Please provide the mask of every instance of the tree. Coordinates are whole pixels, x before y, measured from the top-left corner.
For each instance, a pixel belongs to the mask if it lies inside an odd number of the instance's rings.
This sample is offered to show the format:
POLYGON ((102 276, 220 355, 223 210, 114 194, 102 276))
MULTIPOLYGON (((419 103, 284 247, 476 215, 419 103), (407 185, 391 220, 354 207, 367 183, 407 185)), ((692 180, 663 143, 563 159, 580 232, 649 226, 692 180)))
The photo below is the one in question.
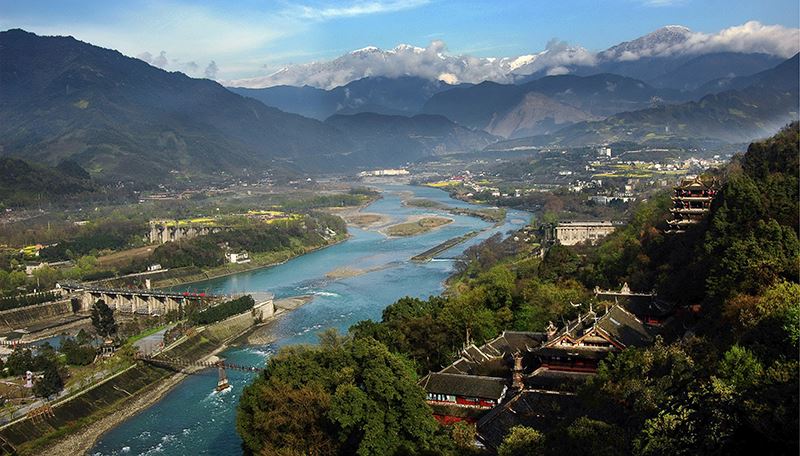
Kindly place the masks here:
POLYGON ((453 424, 450 430, 451 436, 457 448, 461 450, 471 451, 476 448, 475 441, 476 443, 476 428, 475 424, 471 424, 463 421, 460 421, 453 424))
POLYGON ((91 313, 91 318, 92 324, 100 336, 106 338, 111 336, 117 332, 117 325, 113 315, 113 310, 101 299, 96 302, 92 308, 91 313))
POLYGON ((624 432, 620 427, 602 421, 591 419, 587 417, 580 417, 566 428, 554 436, 551 451, 555 454, 565 455, 620 456, 630 454, 630 448, 624 432))
POLYGON ((96 351, 92 346, 81 345, 73 339, 69 338, 62 343, 60 351, 66 356, 66 362, 71 365, 76 365, 80 366, 87 365, 93 362, 96 356, 96 351))
POLYGON ((58 366, 56 362, 49 360, 44 368, 43 377, 44 378, 38 379, 34 385, 33 391, 36 396, 43 397, 48 397, 62 390, 63 388, 63 381, 58 370, 58 366))
POLYGON ((581 392, 587 402, 598 404, 599 408, 607 413, 616 412, 620 422, 624 422, 634 431, 638 430, 646 419, 654 416, 677 395, 682 394, 695 378, 697 368, 694 361, 684 348, 677 344, 665 345, 659 337, 654 345, 645 349, 629 348, 621 352, 612 354, 600 364, 597 375, 589 380, 586 388, 581 392))
POLYGON ((359 455, 414 454, 433 449, 437 442, 436 435, 438 427, 425 401, 424 393, 418 385, 411 365, 403 358, 390 352, 384 345, 370 338, 344 338, 326 333, 317 347, 305 346, 285 348, 270 360, 264 374, 244 390, 237 414, 237 430, 242 438, 245 454, 355 454, 359 455))
POLYGON ((5 365, 10 375, 23 375, 26 371, 34 369, 34 362, 31 350, 29 349, 17 349, 8 357, 5 365))
POLYGON ((544 446, 545 440, 543 434, 535 429, 523 426, 513 426, 498 449, 498 456, 532 456, 542 454, 545 448, 544 446))
POLYGON ((543 281, 556 281, 562 278, 569 278, 573 277, 578 268, 580 261, 579 257, 568 247, 556 244, 547 251, 539 268, 539 274, 543 281))

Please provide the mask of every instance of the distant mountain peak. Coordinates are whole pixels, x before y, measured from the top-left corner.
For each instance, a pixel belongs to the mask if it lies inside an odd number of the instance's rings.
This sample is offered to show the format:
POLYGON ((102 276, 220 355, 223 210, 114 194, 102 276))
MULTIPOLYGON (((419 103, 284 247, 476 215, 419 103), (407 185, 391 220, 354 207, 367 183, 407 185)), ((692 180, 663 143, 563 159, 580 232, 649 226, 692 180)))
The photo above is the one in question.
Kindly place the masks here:
POLYGON ((352 55, 367 54, 374 53, 378 53, 383 52, 381 49, 375 46, 366 46, 366 47, 354 50, 349 53, 352 55))
POLYGON ((687 42, 693 33, 690 29, 684 26, 676 25, 668 25, 633 40, 624 42, 614 46, 601 53, 602 58, 608 60, 636 60, 645 57, 651 57, 670 53, 674 48, 687 42))

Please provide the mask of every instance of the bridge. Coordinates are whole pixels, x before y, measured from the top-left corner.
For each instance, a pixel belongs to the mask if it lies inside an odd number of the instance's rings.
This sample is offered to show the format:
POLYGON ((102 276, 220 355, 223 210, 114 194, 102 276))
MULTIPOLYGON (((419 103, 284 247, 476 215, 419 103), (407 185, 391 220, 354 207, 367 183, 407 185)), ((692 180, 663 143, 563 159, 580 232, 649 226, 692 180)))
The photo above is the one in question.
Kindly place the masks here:
POLYGON ((218 361, 191 361, 179 358, 172 358, 160 354, 156 356, 146 355, 137 355, 136 359, 153 364, 180 370, 191 367, 201 368, 220 367, 224 369, 228 369, 246 372, 258 372, 264 368, 228 363, 222 360, 218 361))
POLYGON ((203 368, 217 367, 218 371, 218 379, 216 391, 222 391, 230 387, 227 377, 226 370, 231 369, 246 372, 259 372, 263 368, 252 366, 248 366, 231 363, 227 363, 223 360, 213 361, 191 361, 178 358, 173 358, 167 357, 162 354, 154 356, 137 354, 136 359, 149 363, 191 374, 195 371, 185 371, 185 369, 190 367, 203 368))
POLYGON ((81 311, 89 311, 97 301, 102 299, 110 308, 122 312, 147 315, 163 315, 171 311, 178 311, 189 302, 225 299, 225 296, 202 293, 176 292, 170 292, 141 289, 122 289, 90 286, 76 283, 61 283, 56 286, 65 292, 76 294, 79 298, 80 308, 72 310, 81 311))

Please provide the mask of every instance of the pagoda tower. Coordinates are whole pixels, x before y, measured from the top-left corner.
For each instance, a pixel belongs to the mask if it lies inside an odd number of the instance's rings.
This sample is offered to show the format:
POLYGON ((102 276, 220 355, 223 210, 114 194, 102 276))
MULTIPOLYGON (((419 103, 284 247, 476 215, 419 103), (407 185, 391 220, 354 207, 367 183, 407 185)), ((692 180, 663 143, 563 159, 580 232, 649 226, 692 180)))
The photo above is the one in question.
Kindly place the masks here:
POLYGON ((684 233, 688 227, 699 222, 710 209, 712 200, 716 194, 718 185, 715 179, 706 181, 698 177, 691 179, 683 180, 680 185, 674 187, 674 194, 672 198, 673 206, 670 210, 671 214, 671 219, 667 222, 668 228, 664 231, 667 233, 684 233))

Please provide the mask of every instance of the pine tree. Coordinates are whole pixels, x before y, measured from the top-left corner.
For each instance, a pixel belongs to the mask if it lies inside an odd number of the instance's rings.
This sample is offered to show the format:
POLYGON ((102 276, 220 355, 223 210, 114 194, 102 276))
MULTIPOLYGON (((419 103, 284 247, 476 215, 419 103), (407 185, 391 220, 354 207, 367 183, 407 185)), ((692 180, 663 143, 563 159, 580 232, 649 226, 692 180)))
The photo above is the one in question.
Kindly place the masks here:
POLYGON ((108 337, 116 333, 117 329, 117 325, 113 315, 113 310, 102 300, 98 300, 91 309, 91 320, 93 325, 101 337, 108 337))

